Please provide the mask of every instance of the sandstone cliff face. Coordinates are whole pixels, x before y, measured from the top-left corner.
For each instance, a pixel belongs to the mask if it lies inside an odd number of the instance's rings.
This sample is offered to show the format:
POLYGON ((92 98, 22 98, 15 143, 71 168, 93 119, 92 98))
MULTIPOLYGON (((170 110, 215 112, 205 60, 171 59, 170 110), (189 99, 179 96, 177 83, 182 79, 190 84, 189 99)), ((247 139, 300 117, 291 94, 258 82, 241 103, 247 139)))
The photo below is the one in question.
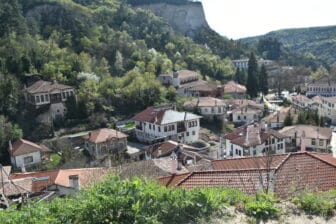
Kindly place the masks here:
POLYGON ((163 3, 150 4, 138 6, 138 7, 151 10, 154 14, 162 18, 166 21, 176 30, 188 36, 193 37, 196 31, 200 28, 204 27, 208 28, 209 27, 206 20, 202 4, 199 2, 191 2, 184 5, 175 5, 163 3))

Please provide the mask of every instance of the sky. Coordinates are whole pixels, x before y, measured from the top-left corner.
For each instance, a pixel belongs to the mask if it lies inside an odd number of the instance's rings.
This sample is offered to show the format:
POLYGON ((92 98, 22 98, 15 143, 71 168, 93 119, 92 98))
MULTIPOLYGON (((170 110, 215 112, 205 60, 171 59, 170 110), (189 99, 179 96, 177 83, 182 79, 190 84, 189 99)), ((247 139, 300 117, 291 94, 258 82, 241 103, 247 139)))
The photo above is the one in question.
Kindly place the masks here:
POLYGON ((222 35, 233 39, 264 34, 271 31, 287 28, 294 28, 331 25, 336 25, 336 0, 251 0, 202 0, 203 5, 207 21, 210 27, 222 35))

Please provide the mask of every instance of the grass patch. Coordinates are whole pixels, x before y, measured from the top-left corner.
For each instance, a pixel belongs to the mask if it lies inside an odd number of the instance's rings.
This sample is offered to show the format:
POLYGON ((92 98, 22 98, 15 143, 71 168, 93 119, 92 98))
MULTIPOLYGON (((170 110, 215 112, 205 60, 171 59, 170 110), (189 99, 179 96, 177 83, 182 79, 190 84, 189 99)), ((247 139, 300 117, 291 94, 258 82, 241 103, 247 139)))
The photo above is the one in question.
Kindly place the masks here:
POLYGON ((62 159, 60 155, 57 153, 52 153, 50 156, 50 161, 49 161, 42 165, 42 169, 47 170, 58 168, 61 163, 61 159, 62 159))
POLYGON ((310 215, 319 215, 324 217, 328 217, 333 215, 334 214, 334 210, 336 207, 336 190, 330 190, 332 191, 322 192, 306 192, 302 193, 295 197, 294 196, 292 200, 294 203, 300 209, 301 209, 310 215))

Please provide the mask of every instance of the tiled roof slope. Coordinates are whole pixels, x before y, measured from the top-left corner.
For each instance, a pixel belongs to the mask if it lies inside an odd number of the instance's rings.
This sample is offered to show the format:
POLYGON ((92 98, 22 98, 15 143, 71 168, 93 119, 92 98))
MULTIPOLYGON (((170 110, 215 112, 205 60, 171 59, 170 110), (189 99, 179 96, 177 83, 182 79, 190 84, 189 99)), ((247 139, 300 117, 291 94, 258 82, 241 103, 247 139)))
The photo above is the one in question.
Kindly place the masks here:
MULTIPOLYGON (((214 168, 219 170, 197 172, 193 172, 189 174, 172 176, 160 178, 159 181, 167 186, 176 186, 188 188, 209 186, 210 187, 219 186, 230 187, 234 187, 248 193, 256 193, 260 187, 260 180, 263 180, 263 186, 267 185, 266 178, 268 174, 274 178, 272 182, 274 192, 280 197, 286 197, 303 190, 328 190, 336 187, 336 159, 329 154, 312 152, 302 152, 292 153, 285 155, 275 155, 269 169, 260 169, 252 159, 242 158, 225 161, 213 161, 214 168)), ((265 168, 265 164, 260 166, 265 168)), ((263 164, 264 160, 259 163, 263 164)))
POLYGON ((287 126, 283 128, 280 130, 278 131, 282 134, 289 137, 294 137, 295 135, 295 133, 298 138, 302 137, 305 138, 313 138, 326 139, 330 139, 332 135, 332 129, 309 125, 295 125, 291 126, 287 126))
POLYGON ((52 150, 43 145, 38 145, 35 143, 22 139, 20 139, 13 143, 12 148, 9 147, 8 152, 9 150, 10 155, 15 156, 22 155, 30 153, 39 151, 42 152, 51 152, 52 150))
POLYGON ((102 129, 96 130, 88 133, 87 135, 83 136, 84 139, 94 143, 100 143, 105 142, 114 138, 122 139, 127 137, 127 135, 121 132, 111 129, 104 128, 102 129))
POLYGON ((72 89, 73 89, 73 87, 66 85, 58 83, 52 82, 47 81, 39 80, 27 88, 26 91, 30 93, 40 93, 49 92, 55 89, 61 90, 72 89))

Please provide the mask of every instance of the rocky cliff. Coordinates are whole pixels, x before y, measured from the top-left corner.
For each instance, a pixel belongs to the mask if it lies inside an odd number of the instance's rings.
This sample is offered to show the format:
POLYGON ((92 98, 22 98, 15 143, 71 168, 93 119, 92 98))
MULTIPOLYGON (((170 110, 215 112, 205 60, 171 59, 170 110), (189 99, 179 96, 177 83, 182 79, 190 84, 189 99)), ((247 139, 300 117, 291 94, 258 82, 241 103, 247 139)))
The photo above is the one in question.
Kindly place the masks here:
POLYGON ((138 7, 151 10, 154 14, 162 18, 166 21, 176 30, 182 33, 191 37, 194 37, 195 33, 198 29, 203 27, 207 28, 209 27, 206 20, 202 4, 199 2, 192 2, 181 5, 176 5, 163 3, 147 4, 136 7, 138 7))

